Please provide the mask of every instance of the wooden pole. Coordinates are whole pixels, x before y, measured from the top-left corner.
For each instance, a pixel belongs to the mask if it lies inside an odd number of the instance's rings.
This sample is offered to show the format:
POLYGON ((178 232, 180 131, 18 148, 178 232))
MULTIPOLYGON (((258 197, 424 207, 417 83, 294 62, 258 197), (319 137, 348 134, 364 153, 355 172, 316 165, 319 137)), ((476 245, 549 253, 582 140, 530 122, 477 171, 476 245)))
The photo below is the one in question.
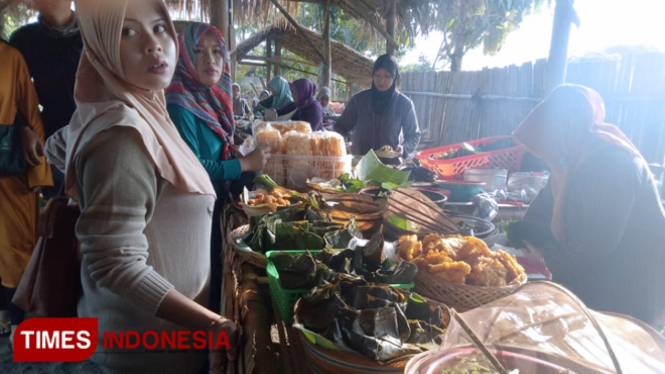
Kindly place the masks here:
POLYGON ((325 0, 325 3, 323 7, 323 26, 322 30, 323 36, 323 46, 324 44, 323 53, 324 57, 323 64, 323 71, 321 83, 322 86, 330 86, 330 81, 332 72, 331 67, 331 51, 330 28, 330 0, 325 0))
MULTIPOLYGON (((272 39, 270 38, 266 38, 266 50, 265 54, 267 59, 271 59, 272 58, 271 47, 272 43, 272 39)), ((271 81, 271 68, 272 66, 270 62, 266 62, 266 68, 267 72, 266 73, 267 81, 271 81)))
POLYGON ((228 0, 210 0, 210 23, 221 31, 225 39, 228 43, 230 39, 229 30, 229 4, 228 0))
POLYGON ((571 23, 576 16, 573 6, 574 0, 557 0, 555 8, 550 50, 549 53, 545 86, 545 96, 557 86, 565 82, 565 78, 567 65, 568 47, 571 23))
POLYGON ((288 13, 276 0, 270 0, 274 5, 284 16, 296 29, 307 43, 311 46, 314 51, 318 54, 322 61, 325 61, 324 55, 314 42, 309 38, 305 31, 288 13))
POLYGON ((274 75, 276 76, 280 76, 281 74, 281 65, 282 59, 281 57, 283 45, 283 40, 281 36, 277 36, 275 39, 275 49, 274 53, 276 62, 274 65, 274 75))
MULTIPOLYGON (((228 0, 228 7, 229 11, 228 13, 229 27, 229 40, 227 40, 228 48, 229 51, 234 51, 236 48, 236 31, 234 26, 233 5, 233 0, 228 0)), ((236 80, 237 62, 236 58, 231 57, 231 72, 232 80, 234 81, 236 80)))
MULTIPOLYGON (((386 21, 386 32, 394 42, 395 34, 396 10, 396 0, 390 0, 390 9, 386 21)), ((386 37, 386 54, 394 55, 397 48, 396 46, 389 43, 388 37, 386 37)))

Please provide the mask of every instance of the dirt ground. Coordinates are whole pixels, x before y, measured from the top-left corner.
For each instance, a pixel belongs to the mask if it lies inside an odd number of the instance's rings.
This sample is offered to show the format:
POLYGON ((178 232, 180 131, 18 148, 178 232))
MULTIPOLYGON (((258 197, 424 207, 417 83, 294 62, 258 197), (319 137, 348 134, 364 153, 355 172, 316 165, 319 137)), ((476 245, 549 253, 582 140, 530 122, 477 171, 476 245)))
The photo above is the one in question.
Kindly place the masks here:
POLYGON ((62 374, 66 373, 81 374, 104 374, 104 370, 91 361, 85 361, 78 363, 17 363, 13 362, 9 341, 9 337, 0 337, 0 373, 7 374, 62 374))

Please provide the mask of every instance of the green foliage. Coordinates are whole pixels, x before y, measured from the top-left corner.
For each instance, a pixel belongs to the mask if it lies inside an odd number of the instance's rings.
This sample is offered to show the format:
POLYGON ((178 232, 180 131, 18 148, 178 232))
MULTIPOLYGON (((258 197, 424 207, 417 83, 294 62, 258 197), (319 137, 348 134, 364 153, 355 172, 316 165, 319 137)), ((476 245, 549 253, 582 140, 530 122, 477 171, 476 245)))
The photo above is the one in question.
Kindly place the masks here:
POLYGON ((428 72, 433 71, 432 67, 432 63, 426 59, 426 57, 421 54, 419 57, 419 62, 415 64, 411 64, 405 65, 400 66, 400 73, 411 72, 428 72))
POLYGON ((450 62, 452 70, 460 70, 462 58, 467 51, 482 44, 484 54, 492 55, 499 51, 508 33, 518 28, 524 17, 534 11, 538 11, 544 0, 467 0, 460 2, 452 0, 440 0, 429 3, 432 9, 434 29, 444 31, 444 38, 435 64, 439 61, 450 62))

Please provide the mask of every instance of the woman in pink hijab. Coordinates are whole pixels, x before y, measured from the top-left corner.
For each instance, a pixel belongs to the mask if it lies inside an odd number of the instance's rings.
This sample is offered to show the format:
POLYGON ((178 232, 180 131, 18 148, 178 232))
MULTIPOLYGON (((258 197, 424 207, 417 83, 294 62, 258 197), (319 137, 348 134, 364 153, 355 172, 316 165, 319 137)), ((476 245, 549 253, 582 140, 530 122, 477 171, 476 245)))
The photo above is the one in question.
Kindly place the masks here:
POLYGON ((524 145, 527 150, 545 162, 551 169, 550 183, 539 194, 525 215, 523 228, 530 227, 526 245, 541 253, 553 276, 553 280, 566 286, 592 309, 628 314, 652 324, 665 307, 665 295, 661 288, 665 281, 665 214, 651 173, 645 161, 630 140, 615 126, 604 123, 605 111, 603 100, 598 93, 584 86, 562 85, 553 90, 549 97, 534 109, 513 134, 514 139, 524 145), (538 226, 546 233, 538 240, 534 234, 538 226))
POLYGON ((210 239, 215 192, 205 169, 181 137, 168 115, 163 90, 171 82, 178 56, 175 30, 163 0, 76 0, 76 8, 85 49, 78 70, 75 94, 77 109, 66 132, 59 135, 66 137, 65 184, 67 193, 78 202, 82 212, 75 229, 82 251, 81 270, 83 293, 78 305, 78 316, 98 319, 99 341, 92 359, 111 373, 198 373, 205 360, 205 350, 161 351, 150 348, 157 336, 176 334, 190 336, 192 330, 219 335, 225 333, 231 345, 228 351, 211 351, 211 372, 220 372, 223 354, 234 360, 238 330, 234 323, 206 309, 209 297, 210 239), (108 332, 133 331, 152 334, 135 349, 119 349, 103 344, 104 334, 108 332))

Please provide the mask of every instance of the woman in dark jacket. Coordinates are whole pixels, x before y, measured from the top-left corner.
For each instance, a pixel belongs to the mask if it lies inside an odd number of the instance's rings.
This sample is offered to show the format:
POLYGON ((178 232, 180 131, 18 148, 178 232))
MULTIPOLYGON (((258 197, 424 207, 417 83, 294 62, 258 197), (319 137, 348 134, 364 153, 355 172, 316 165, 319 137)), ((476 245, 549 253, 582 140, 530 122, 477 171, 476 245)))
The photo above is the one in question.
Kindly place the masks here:
POLYGON ((396 81, 399 74, 397 61, 392 55, 381 55, 376 61, 373 70, 373 81, 371 89, 360 92, 351 99, 339 120, 334 126, 334 130, 344 136, 354 129, 352 148, 352 153, 358 155, 364 155, 371 149, 377 150, 383 146, 387 145, 398 151, 402 152, 404 157, 408 157, 416 150, 421 136, 415 111, 412 101, 396 89, 396 81))
POLYGON ((645 161, 630 140, 615 126, 604 123, 605 113, 603 101, 598 93, 584 86, 564 85, 556 88, 547 99, 535 108, 513 134, 514 139, 524 145, 527 150, 545 162, 551 169, 550 181, 534 200, 524 218, 522 228, 531 227, 525 234, 531 236, 524 244, 542 258, 553 274, 553 280, 569 288, 590 308, 630 315, 652 324, 665 308, 665 296, 661 288, 665 280, 665 215, 653 177, 645 161), (539 231, 543 233, 539 237, 533 234, 539 231))

